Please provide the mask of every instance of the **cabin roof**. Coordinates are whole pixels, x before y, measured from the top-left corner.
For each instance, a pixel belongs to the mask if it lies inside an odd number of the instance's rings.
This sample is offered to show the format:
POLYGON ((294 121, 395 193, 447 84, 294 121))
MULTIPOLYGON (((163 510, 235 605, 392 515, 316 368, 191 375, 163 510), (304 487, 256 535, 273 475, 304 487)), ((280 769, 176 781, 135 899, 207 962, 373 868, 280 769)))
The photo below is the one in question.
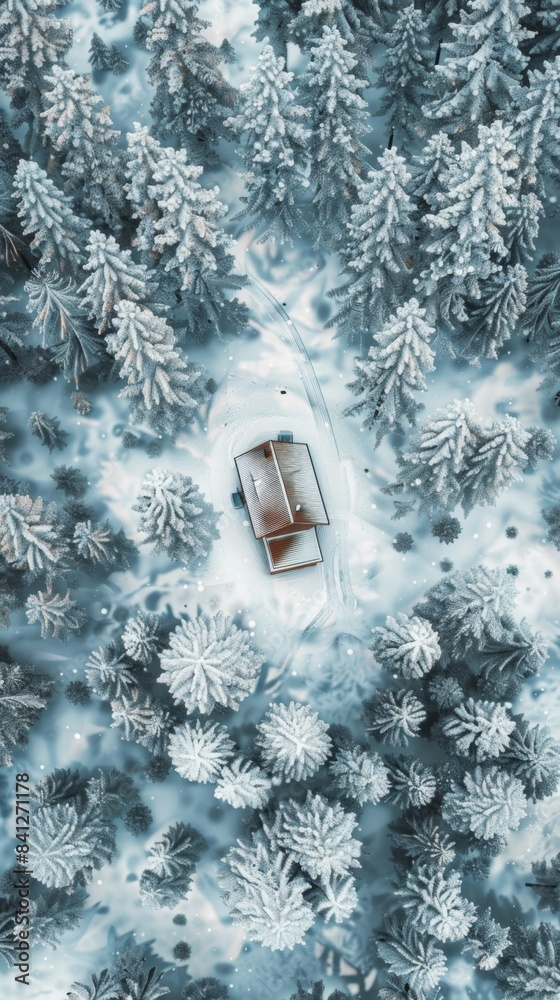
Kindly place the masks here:
POLYGON ((255 536, 261 538, 288 531, 302 531, 316 525, 329 523, 307 444, 269 440, 235 458, 237 468, 249 515, 255 536))

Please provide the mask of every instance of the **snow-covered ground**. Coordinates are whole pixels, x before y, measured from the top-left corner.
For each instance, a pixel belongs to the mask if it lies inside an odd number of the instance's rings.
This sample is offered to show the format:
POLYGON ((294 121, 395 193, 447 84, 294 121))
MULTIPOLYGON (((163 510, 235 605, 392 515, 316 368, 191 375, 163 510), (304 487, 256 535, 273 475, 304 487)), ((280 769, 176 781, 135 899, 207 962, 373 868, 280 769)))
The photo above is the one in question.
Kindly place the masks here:
MULTIPOLYGON (((128 413, 115 384, 92 393, 92 415, 80 418, 69 405, 67 386, 59 379, 41 390, 41 409, 58 416, 72 439, 59 461, 76 464, 92 483, 86 500, 139 544, 139 515, 131 509, 144 474, 155 465, 189 474, 220 513, 220 535, 207 562, 191 572, 143 547, 133 571, 113 575, 104 585, 74 595, 88 605, 90 631, 65 645, 41 641, 20 611, 4 639, 13 654, 34 663, 57 680, 57 697, 31 734, 28 749, 16 763, 37 778, 54 768, 80 764, 91 768, 127 761, 139 774, 147 753, 110 730, 108 709, 96 702, 82 708, 69 705, 62 693, 68 680, 81 678, 89 652, 118 632, 121 608, 180 612, 223 609, 251 631, 268 659, 257 691, 230 721, 230 730, 241 742, 252 734, 273 693, 311 702, 327 722, 344 721, 360 733, 360 699, 381 681, 368 648, 370 629, 398 610, 407 611, 441 575, 439 561, 449 556, 458 570, 483 562, 492 567, 518 566, 519 612, 549 637, 552 653, 539 678, 527 683, 517 706, 528 718, 560 728, 558 646, 560 559, 547 541, 540 512, 549 485, 550 469, 542 469, 503 494, 495 507, 475 508, 453 547, 443 546, 413 514, 397 524, 391 520, 394 502, 380 491, 395 475, 394 448, 387 439, 378 450, 357 419, 344 417, 354 351, 322 328, 331 308, 325 294, 339 282, 336 260, 316 256, 305 240, 282 252, 242 235, 237 246, 239 268, 251 277, 243 296, 250 309, 250 326, 243 334, 191 351, 191 359, 204 361, 219 386, 205 412, 156 460, 120 444, 128 413), (309 444, 331 523, 319 532, 325 562, 315 567, 271 578, 267 573, 262 545, 254 539, 245 511, 232 509, 230 494, 237 487, 234 456, 285 428, 309 444), (415 544, 407 555, 398 555, 391 544, 396 530, 411 532, 415 544), (505 537, 508 524, 519 528, 515 541, 505 537)), ((144 787, 142 795, 155 814, 149 844, 178 818, 199 827, 209 844, 185 907, 186 929, 173 925, 171 911, 148 911, 140 905, 137 880, 146 859, 143 841, 121 830, 116 861, 95 875, 85 918, 55 952, 35 949, 32 1000, 59 1000, 74 980, 84 982, 103 967, 117 937, 132 931, 172 966, 172 945, 185 937, 192 946, 191 975, 220 975, 236 1000, 248 994, 263 1000, 286 1000, 298 979, 307 984, 332 971, 332 987, 345 981, 351 991, 373 987, 377 970, 368 939, 390 902, 387 829, 390 807, 367 807, 359 830, 366 852, 359 878, 361 910, 348 926, 331 932, 317 926, 305 945, 280 955, 244 941, 241 929, 232 925, 214 877, 219 859, 243 831, 244 815, 214 800, 211 787, 190 785, 172 773, 164 784, 144 787)), ((557 431, 560 413, 538 388, 520 341, 506 359, 477 368, 439 357, 426 401, 428 413, 456 398, 470 397, 483 417, 510 411, 526 424, 539 423, 557 431)), ((479 892, 497 908, 510 903, 536 917, 536 899, 526 887, 532 858, 549 857, 560 850, 560 794, 532 808, 479 892)), ((129 45, 138 3, 124 3, 124 17, 103 16, 95 0, 74 0, 65 10, 76 26, 70 64, 85 71, 91 32, 100 29, 105 40, 129 45)), ((202 8, 217 41, 225 34, 235 46, 240 61, 230 69, 234 83, 245 78, 259 48, 249 34, 256 11, 250 3, 208 1, 202 8)), ((95 83, 110 103, 115 125, 126 131, 134 120, 147 122, 149 97, 144 75, 145 55, 135 50, 132 69, 121 78, 105 77, 95 83)), ((36 493, 54 499, 50 473, 56 460, 22 431, 11 450, 12 475, 29 481, 36 493)), ((498 996, 491 986, 472 985, 471 964, 456 952, 444 987, 449 1000, 498 996)), ((36 389, 20 382, 2 394, 15 420, 24 429, 36 389)), ((216 176, 233 216, 241 188, 233 161, 216 176)), ((0 978, 0 994, 10 1000, 19 995, 10 971, 0 978)), ((4 817, 2 846, 9 849, 11 817, 4 817)), ((543 249, 551 242, 552 217, 544 230, 543 249)), ((385 143, 381 135, 372 137, 372 149, 385 143)))

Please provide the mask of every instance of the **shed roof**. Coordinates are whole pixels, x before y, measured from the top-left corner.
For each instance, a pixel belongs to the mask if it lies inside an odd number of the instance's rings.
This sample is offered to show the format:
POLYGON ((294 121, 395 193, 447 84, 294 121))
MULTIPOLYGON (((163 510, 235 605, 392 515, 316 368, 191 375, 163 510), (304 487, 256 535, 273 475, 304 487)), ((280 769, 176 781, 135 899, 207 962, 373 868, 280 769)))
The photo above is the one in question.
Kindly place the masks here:
POLYGON ((279 535, 272 538, 265 538, 264 543, 271 573, 277 573, 292 569, 314 565, 322 561, 322 556, 318 541, 316 529, 313 527, 302 530, 279 535))
POLYGON ((329 523, 307 444, 270 440, 235 458, 241 484, 255 536, 260 538, 288 530, 299 531, 315 525, 329 523))

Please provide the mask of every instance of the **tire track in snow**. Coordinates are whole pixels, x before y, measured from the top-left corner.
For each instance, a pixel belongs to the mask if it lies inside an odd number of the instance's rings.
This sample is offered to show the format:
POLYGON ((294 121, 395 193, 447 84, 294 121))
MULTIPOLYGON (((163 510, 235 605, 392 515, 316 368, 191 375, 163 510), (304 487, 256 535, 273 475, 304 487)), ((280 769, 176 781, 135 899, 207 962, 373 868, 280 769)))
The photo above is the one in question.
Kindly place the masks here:
MULTIPOLYGON (((349 486, 343 470, 340 454, 328 408, 318 379, 304 342, 295 325, 283 307, 252 272, 247 271, 250 282, 249 288, 253 296, 269 314, 282 341, 289 347, 311 409, 321 447, 322 457, 332 482, 333 476, 338 476, 338 481, 333 492, 340 498, 342 509, 349 510, 349 486)), ((303 629, 298 642, 291 648, 282 665, 281 675, 289 664, 308 635, 326 623, 332 615, 337 621, 342 618, 341 629, 348 633, 348 621, 352 616, 357 604, 353 591, 348 562, 348 519, 329 513, 332 528, 336 523, 337 533, 333 545, 329 540, 330 558, 324 562, 325 586, 327 597, 325 603, 303 629)))

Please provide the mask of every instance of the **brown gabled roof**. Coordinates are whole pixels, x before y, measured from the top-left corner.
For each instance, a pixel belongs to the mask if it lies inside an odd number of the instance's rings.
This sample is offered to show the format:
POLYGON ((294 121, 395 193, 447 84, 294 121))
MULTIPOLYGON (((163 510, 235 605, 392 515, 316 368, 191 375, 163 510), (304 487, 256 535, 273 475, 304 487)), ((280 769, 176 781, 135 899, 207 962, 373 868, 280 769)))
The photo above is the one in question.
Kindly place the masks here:
POLYGON ((319 524, 329 524, 328 519, 307 444, 270 440, 239 456, 235 460, 250 519, 256 537, 260 538, 288 530, 297 531, 319 524))

